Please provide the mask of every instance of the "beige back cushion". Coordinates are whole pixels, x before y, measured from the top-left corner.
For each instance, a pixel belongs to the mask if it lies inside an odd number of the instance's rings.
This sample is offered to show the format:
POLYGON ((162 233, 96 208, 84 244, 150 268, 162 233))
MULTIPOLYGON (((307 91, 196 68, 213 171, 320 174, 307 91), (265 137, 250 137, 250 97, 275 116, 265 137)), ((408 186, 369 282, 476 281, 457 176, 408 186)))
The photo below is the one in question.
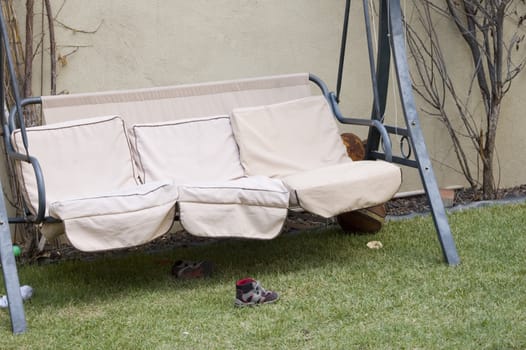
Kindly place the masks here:
MULTIPOLYGON (((47 204, 57 201, 84 197, 125 187, 136 185, 130 147, 122 118, 115 116, 108 116, 58 124, 28 128, 27 133, 29 145, 29 154, 37 158, 41 165, 45 185, 47 204)), ((22 176, 24 194, 32 211, 36 211, 38 204, 37 186, 32 166, 25 162, 18 162, 17 169, 22 176)), ((15 150, 21 153, 25 153, 23 146, 20 130, 16 130, 12 135, 15 150)))
POLYGON ((231 116, 232 125, 235 137, 240 149, 240 158, 247 175, 264 175, 272 177, 282 177, 298 172, 349 161, 344 145, 340 138, 336 122, 328 104, 323 96, 313 96, 282 103, 250 108, 234 109, 231 116))
POLYGON ((119 115, 126 121, 127 125, 168 121, 179 119, 197 118, 215 115, 229 114, 233 108, 271 104, 312 95, 308 73, 294 74, 218 82, 118 91, 49 96, 42 97, 43 120, 47 124, 103 115, 119 115))
POLYGON ((142 172, 141 177, 145 182, 169 180, 173 180, 177 184, 189 184, 236 179, 244 175, 240 162, 237 146, 233 137, 229 116, 221 116, 162 123, 138 124, 131 128, 134 147, 138 156, 137 161, 142 172))

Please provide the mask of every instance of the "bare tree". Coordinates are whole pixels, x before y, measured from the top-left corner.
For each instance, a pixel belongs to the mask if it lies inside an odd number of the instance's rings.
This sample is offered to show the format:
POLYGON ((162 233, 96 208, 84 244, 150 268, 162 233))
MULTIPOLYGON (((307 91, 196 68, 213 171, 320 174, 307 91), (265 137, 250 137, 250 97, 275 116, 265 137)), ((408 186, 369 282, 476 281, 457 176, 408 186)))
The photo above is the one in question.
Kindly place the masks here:
MULTIPOLYGON (((24 97, 29 97, 33 95, 32 89, 33 81, 33 67, 35 55, 39 50, 43 50, 43 42, 34 43, 34 30, 35 0, 26 0, 25 7, 25 40, 23 44, 20 38, 20 31, 18 22, 13 7, 13 0, 7 1, 2 1, 2 7, 7 24, 7 28, 11 49, 11 54, 14 59, 15 71, 16 78, 20 84, 20 95, 24 97)), ((51 87, 52 93, 54 93, 56 84, 56 57, 55 42, 53 26, 53 19, 49 0, 45 0, 45 4, 49 28, 50 38, 51 72, 51 87)), ((7 198, 11 205, 17 210, 19 214, 23 213, 22 197, 18 186, 18 182, 14 180, 15 173, 14 169, 14 165, 11 161, 7 161, 6 164, 8 170, 10 186, 12 198, 7 198)), ((36 248, 36 244, 39 236, 35 226, 27 223, 20 232, 17 225, 17 233, 22 236, 18 238, 24 243, 24 252, 31 255, 36 248)), ((29 107, 24 110, 24 118, 26 125, 31 126, 41 124, 40 115, 37 109, 29 107)), ((11 108, 14 104, 14 95, 8 74, 5 74, 2 84, 6 93, 6 106, 11 108)), ((4 70, 8 69, 4 65, 4 70)))
MULTIPOLYGON (((67 62, 67 57, 77 52, 81 45, 72 45, 74 51, 64 54, 57 53, 57 46, 55 34, 55 25, 57 24, 66 29, 78 33, 95 34, 102 25, 102 21, 94 31, 87 31, 67 26, 58 20, 57 17, 66 4, 65 0, 58 6, 58 10, 54 14, 51 4, 51 0, 25 0, 25 41, 21 41, 21 29, 16 17, 14 6, 15 0, 6 0, 0 2, 5 17, 15 72, 16 79, 19 83, 19 94, 23 97, 29 97, 33 95, 33 67, 36 58, 40 53, 43 57, 45 52, 49 51, 50 85, 50 93, 53 95, 57 93, 57 62, 61 63, 62 68, 67 62), (41 5, 42 28, 40 35, 35 34, 34 21, 38 5, 41 5), (45 35, 48 35, 49 50, 44 41, 45 35), (35 40, 38 36, 41 40, 35 40)), ((17 211, 20 216, 24 211, 22 197, 14 168, 14 163, 8 160, 6 164, 10 186, 11 198, 6 198, 17 211)), ((21 234, 20 240, 24 243, 24 251, 28 255, 34 254, 39 236, 35 226, 31 224, 25 224, 23 229, 16 232, 21 234)), ((41 115, 39 110, 33 106, 25 106, 24 111, 24 121, 26 126, 41 125, 41 115)), ((4 74, 3 86, 5 94, 7 108, 14 106, 14 91, 8 74, 4 74)), ((6 72, 6 63, 4 59, 4 72, 6 72)), ((43 76, 38 77, 43 81, 43 76)), ((1 150, 5 153, 5 149, 1 150)))
POLYGON ((494 174, 496 134, 503 100, 513 81, 526 65, 526 57, 520 47, 524 40, 524 24, 526 17, 526 0, 413 0, 412 15, 407 17, 407 34, 408 46, 415 63, 413 73, 415 91, 426 101, 429 108, 424 111, 431 115, 440 118, 450 135, 462 173, 473 188, 481 187, 485 199, 494 198, 498 187, 494 174), (442 48, 440 35, 436 30, 436 20, 438 16, 449 18, 468 48, 471 58, 472 77, 470 82, 458 84, 449 72, 445 52, 442 48), (471 107, 473 98, 480 98, 484 107, 484 114, 481 119, 475 115, 471 107), (462 138, 467 138, 477 154, 477 161, 471 160, 463 146, 462 138), (460 119, 461 128, 455 128, 457 115, 460 119), (481 172, 482 183, 478 180, 481 172))

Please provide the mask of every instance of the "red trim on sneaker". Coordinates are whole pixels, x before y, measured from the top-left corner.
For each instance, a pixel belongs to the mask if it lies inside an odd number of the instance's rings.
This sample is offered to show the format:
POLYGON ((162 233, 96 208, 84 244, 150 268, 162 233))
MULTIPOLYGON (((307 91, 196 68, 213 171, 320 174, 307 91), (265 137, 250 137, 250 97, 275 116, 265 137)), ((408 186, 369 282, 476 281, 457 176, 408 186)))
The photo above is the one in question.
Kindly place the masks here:
POLYGON ((251 278, 243 278, 245 279, 241 279, 236 282, 236 286, 240 286, 245 284, 254 282, 255 280, 251 278))

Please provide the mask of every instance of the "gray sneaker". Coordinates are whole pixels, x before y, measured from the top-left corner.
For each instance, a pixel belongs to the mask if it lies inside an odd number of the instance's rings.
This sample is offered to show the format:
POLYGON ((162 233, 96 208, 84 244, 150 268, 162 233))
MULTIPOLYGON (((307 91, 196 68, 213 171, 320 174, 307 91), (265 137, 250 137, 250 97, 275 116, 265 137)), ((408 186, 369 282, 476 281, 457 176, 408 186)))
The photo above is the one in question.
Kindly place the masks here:
POLYGON ((279 300, 279 294, 273 291, 268 291, 263 288, 259 282, 251 278, 244 278, 236 282, 236 293, 235 306, 240 307, 257 305, 273 303, 279 300))

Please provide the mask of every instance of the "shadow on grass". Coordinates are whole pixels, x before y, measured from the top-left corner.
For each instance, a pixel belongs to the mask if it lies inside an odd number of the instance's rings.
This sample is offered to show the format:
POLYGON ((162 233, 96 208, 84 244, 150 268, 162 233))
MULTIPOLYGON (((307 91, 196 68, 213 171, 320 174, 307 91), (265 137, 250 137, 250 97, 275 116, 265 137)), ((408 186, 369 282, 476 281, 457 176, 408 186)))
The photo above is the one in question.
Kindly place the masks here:
MULTIPOLYGON (((89 304, 95 301, 109 300, 131 294, 139 296, 157 292, 190 290, 204 286, 233 285, 237 279, 249 276, 259 279, 299 271, 308 275, 320 267, 330 264, 343 265, 352 269, 354 265, 363 267, 369 264, 372 269, 384 268, 394 265, 412 264, 407 259, 408 254, 414 257, 414 263, 427 265, 440 264, 440 258, 433 249, 413 253, 410 239, 398 237, 403 233, 403 223, 391 223, 376 235, 345 235, 337 226, 283 235, 271 241, 239 240, 228 240, 202 245, 186 247, 177 247, 171 251, 151 253, 142 252, 103 258, 90 261, 68 261, 46 266, 29 266, 21 268, 21 283, 34 286, 36 293, 35 303, 57 306, 73 303, 89 304), (213 262, 217 270, 211 278, 182 281, 174 279, 170 274, 171 264, 178 259, 189 260, 208 260, 213 262), (366 247, 366 243, 371 240, 382 240, 386 246, 383 250, 371 250, 366 247)), ((415 249, 422 250, 421 243, 415 249)))

